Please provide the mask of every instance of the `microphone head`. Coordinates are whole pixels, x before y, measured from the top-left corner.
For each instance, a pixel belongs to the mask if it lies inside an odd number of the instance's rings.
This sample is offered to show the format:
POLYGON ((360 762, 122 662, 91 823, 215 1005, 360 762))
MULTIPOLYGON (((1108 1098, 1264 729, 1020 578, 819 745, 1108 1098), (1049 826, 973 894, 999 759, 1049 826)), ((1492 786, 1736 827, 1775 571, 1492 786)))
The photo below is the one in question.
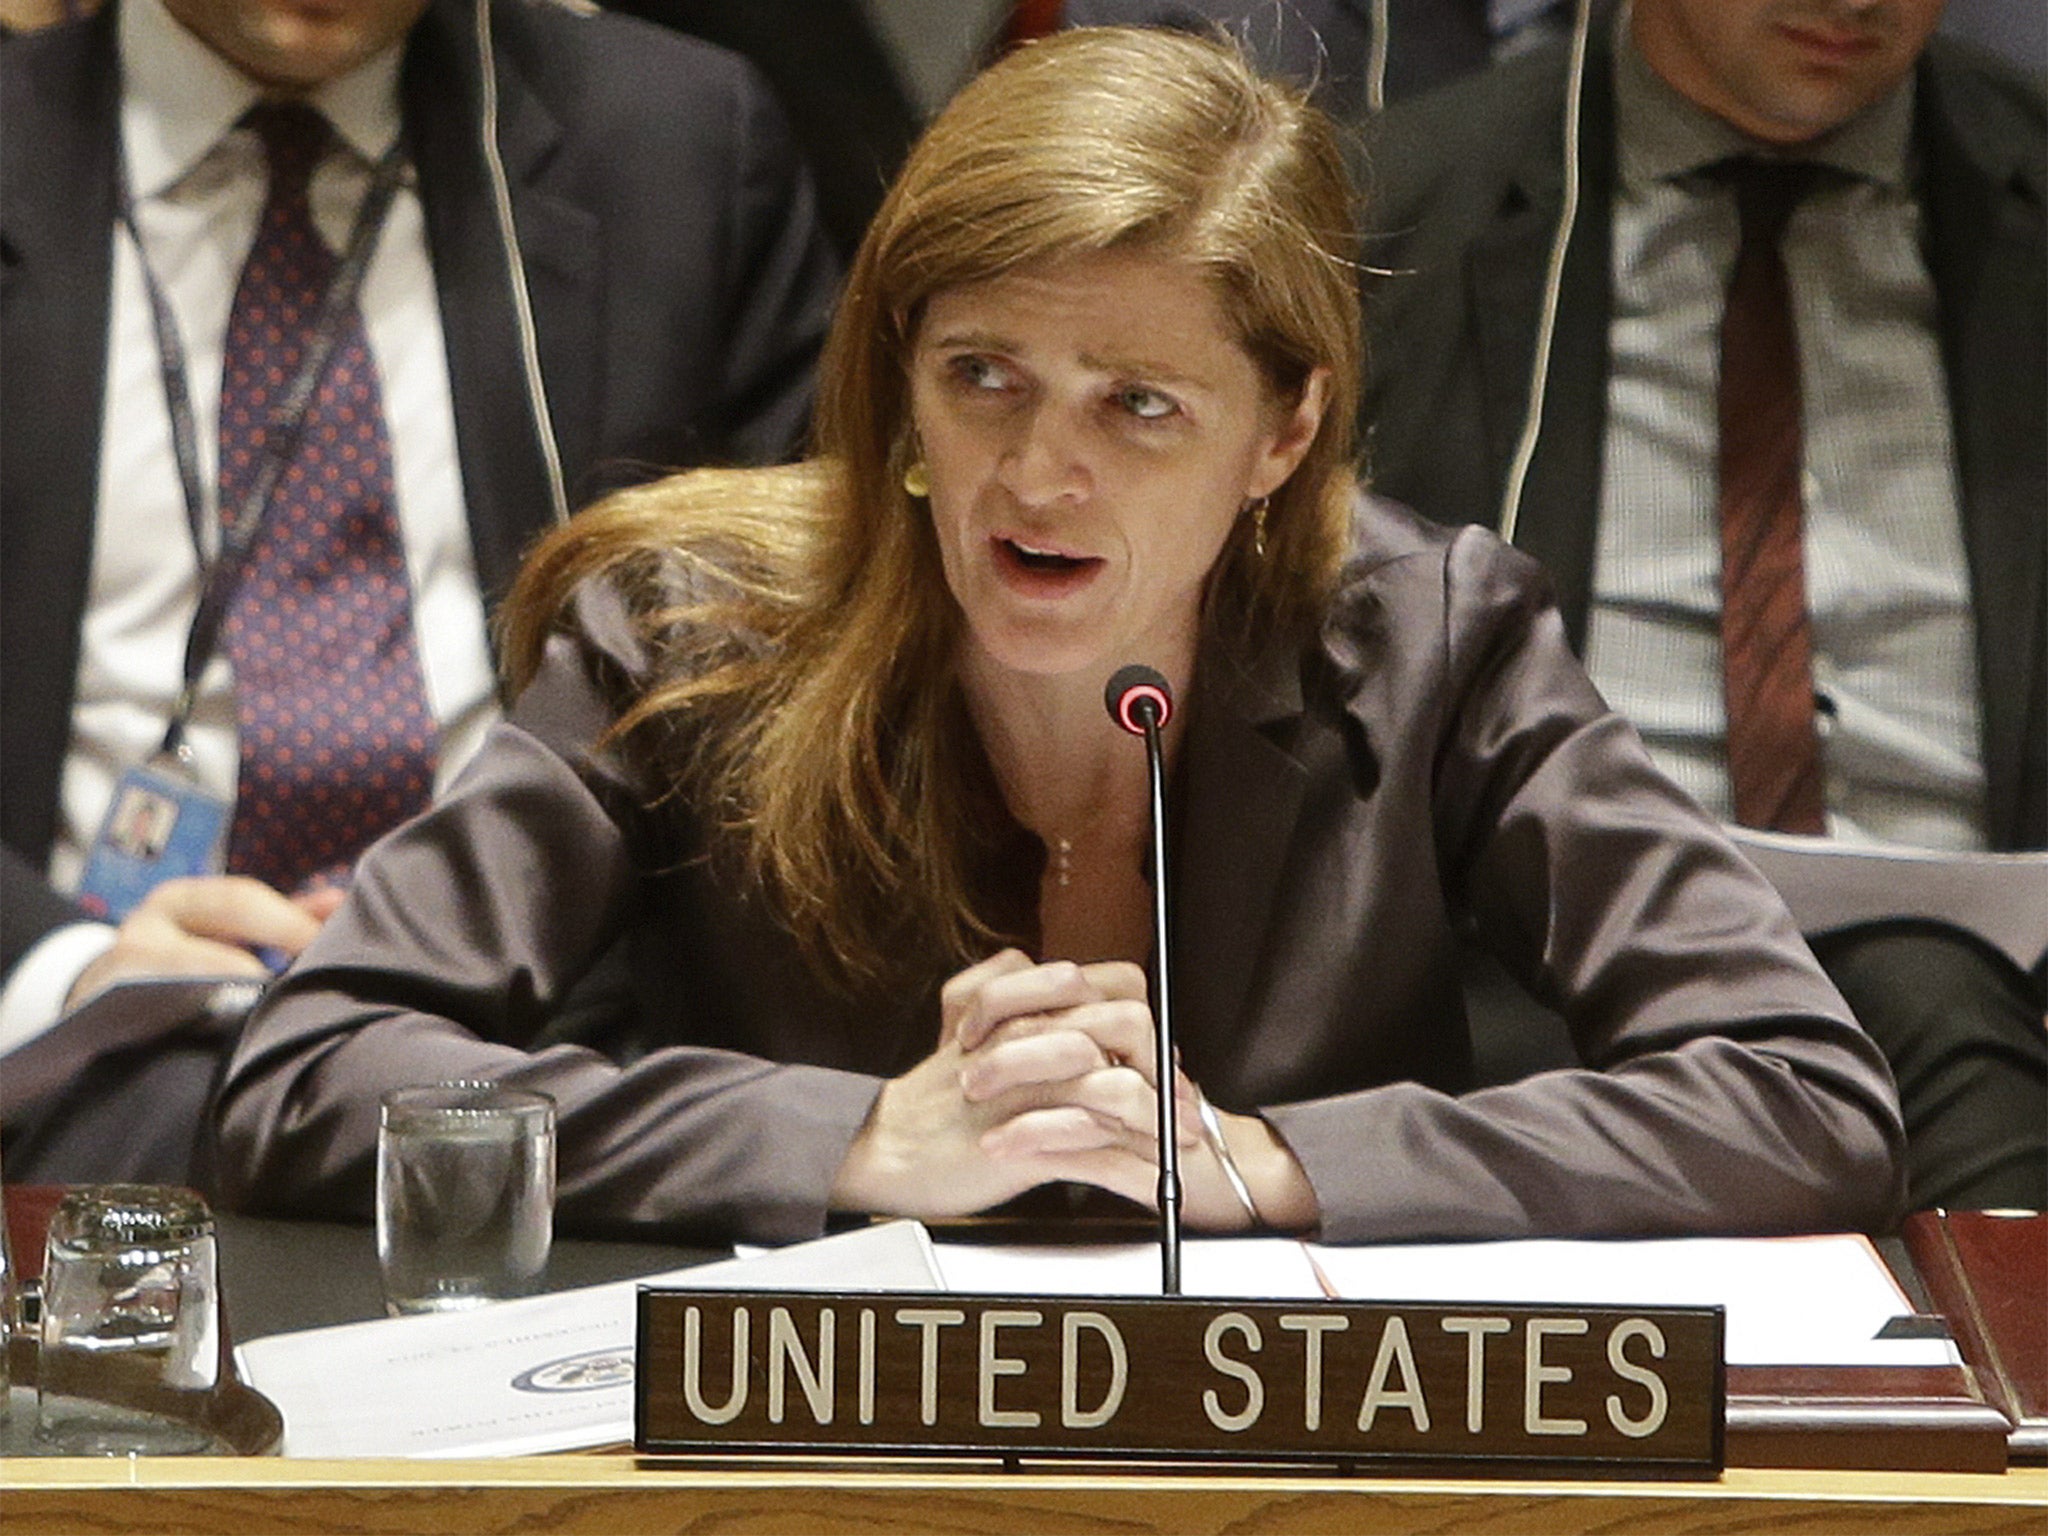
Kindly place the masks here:
POLYGON ((1141 737, 1146 733, 1147 723, 1141 710, 1149 704, 1154 726, 1163 728, 1172 715, 1173 704, 1170 686, 1164 676, 1154 669, 1139 662, 1121 667, 1108 681, 1105 690, 1105 705, 1112 719, 1124 730, 1141 737))

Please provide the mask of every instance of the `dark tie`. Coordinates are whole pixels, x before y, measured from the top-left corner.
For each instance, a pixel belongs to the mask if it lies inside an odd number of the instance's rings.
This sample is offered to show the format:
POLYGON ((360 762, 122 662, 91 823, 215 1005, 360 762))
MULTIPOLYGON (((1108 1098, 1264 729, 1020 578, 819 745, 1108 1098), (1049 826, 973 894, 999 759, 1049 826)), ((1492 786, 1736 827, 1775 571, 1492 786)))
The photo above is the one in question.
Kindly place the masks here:
POLYGON ((1793 208, 1813 183, 1813 166, 1746 160, 1722 168, 1737 194, 1742 236, 1722 321, 1719 399, 1722 626, 1728 767, 1735 820, 1744 826, 1818 835, 1825 830, 1822 760, 1816 725, 1802 546, 1802 410, 1798 349, 1779 239, 1793 208))
MULTIPOLYGON (((224 623, 221 642, 234 670, 240 760, 227 866, 289 892, 343 878, 366 844, 426 805, 431 792, 436 736, 418 661, 380 389, 360 312, 351 305, 310 405, 296 451, 282 476, 224 623)), ((272 417, 317 329, 319 307, 337 262, 313 225, 308 200, 309 177, 329 143, 327 121, 309 106, 261 105, 244 120, 262 136, 269 164, 269 187, 256 238, 235 293, 224 349, 220 420, 220 502, 230 519, 255 472, 272 417)))

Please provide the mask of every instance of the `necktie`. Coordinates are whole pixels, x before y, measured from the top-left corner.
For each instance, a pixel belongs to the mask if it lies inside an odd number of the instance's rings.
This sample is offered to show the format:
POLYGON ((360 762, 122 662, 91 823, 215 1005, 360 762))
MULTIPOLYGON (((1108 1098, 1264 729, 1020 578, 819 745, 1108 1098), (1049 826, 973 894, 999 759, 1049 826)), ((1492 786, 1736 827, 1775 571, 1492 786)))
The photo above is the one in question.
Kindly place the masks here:
POLYGON ((1736 190, 1742 235, 1721 328, 1719 477, 1722 554, 1721 609, 1728 769, 1736 820, 1744 826, 1813 834, 1825 831, 1821 753, 1815 725, 1810 633, 1803 571, 1801 394, 1798 349, 1779 240, 1790 213, 1812 184, 1812 166, 1745 160, 1723 168, 1736 190))
MULTIPOLYGON (((226 866, 287 891, 342 880, 366 844, 427 804, 431 791, 436 737, 417 655, 380 388, 360 311, 350 305, 310 405, 294 456, 284 471, 222 627, 221 644, 234 669, 240 774, 226 866)), ((233 301, 224 350, 219 439, 221 515, 230 519, 253 476, 275 412, 312 338, 336 260, 312 223, 307 186, 331 134, 324 118, 304 104, 258 106, 245 120, 263 139, 269 166, 268 198, 233 301)))

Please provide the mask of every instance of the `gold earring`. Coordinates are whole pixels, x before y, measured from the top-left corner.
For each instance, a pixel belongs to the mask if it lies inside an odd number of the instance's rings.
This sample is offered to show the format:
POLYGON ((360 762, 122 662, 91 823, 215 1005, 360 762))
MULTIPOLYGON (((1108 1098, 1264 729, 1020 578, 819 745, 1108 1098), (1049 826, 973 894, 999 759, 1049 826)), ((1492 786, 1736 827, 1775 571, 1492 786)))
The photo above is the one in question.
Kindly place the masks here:
POLYGON ((1270 498, 1263 495, 1249 500, 1246 508, 1252 519, 1252 541, 1255 556, 1263 561, 1267 554, 1267 517, 1270 498))
POLYGON ((927 463, 920 457, 909 463, 903 472, 902 485, 907 494, 914 498, 923 499, 930 495, 930 483, 927 463))

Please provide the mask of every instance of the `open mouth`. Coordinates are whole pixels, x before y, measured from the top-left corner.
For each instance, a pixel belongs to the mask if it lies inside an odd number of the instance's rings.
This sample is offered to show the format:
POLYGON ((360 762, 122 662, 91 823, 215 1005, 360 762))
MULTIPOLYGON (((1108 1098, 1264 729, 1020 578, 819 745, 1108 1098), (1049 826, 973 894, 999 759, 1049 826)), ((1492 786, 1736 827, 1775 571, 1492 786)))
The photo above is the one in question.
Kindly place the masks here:
POLYGON ((1029 543, 1006 536, 998 536, 994 542, 1004 562, 1014 568, 1040 577, 1058 577, 1078 574, 1101 564, 1100 558, 1070 554, 1051 547, 1029 543))

